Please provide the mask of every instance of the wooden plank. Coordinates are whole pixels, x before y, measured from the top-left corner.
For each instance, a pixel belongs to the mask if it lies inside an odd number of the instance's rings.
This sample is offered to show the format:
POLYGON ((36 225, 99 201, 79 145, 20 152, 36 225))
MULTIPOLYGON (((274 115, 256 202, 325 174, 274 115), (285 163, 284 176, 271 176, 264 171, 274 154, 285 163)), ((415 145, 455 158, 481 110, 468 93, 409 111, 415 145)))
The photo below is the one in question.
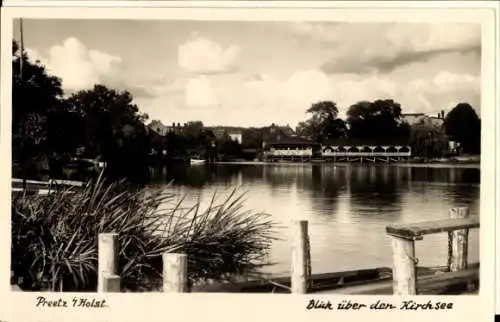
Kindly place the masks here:
MULTIPOLYGON (((465 269, 467 267, 468 255, 468 243, 469 229, 464 229, 462 230, 456 230, 450 233, 449 240, 451 248, 450 271, 454 272, 465 269)), ((469 217, 469 208, 465 207, 461 208, 452 208, 450 211, 450 218, 455 219, 461 219, 469 217)))
MULTIPOLYGON (((369 283, 384 280, 392 280, 392 269, 388 267, 381 267, 372 269, 361 269, 357 270, 312 274, 310 293, 369 283)), ((213 292, 236 293, 290 293, 290 276, 275 277, 277 278, 253 280, 229 283, 217 283, 193 286, 192 292, 213 292)), ((438 266, 436 267, 417 267, 417 275, 422 276, 434 274, 437 272, 443 272, 447 270, 447 266, 438 266)), ((478 263, 475 264, 478 268, 478 263)))
POLYGON ((187 254, 167 253, 162 254, 163 262, 163 292, 182 293, 188 292, 188 283, 187 260, 187 254))
MULTIPOLYGON (((49 183, 45 181, 31 180, 26 180, 26 183, 29 184, 47 184, 49 183)), ((12 178, 12 182, 15 183, 23 183, 23 179, 16 178, 12 178)))
POLYGON ((111 275, 107 276, 104 276, 103 281, 103 292, 118 292, 118 294, 121 290, 121 280, 120 276, 116 275, 111 275))
MULTIPOLYGON (((57 190, 53 190, 43 189, 33 190, 27 189, 26 191, 26 195, 46 195, 52 193, 53 193, 57 190)), ((15 197, 24 193, 24 189, 20 188, 12 188, 12 192, 15 197)), ((62 193, 67 194, 73 194, 76 192, 74 191, 65 191, 62 193)))
MULTIPOLYGON (((447 294, 455 292, 461 293, 467 290, 468 284, 479 282, 479 268, 469 268, 469 269, 457 272, 441 273, 420 277, 417 281, 418 294, 423 294, 427 295, 434 294, 447 294)), ((391 279, 390 280, 373 283, 368 283, 366 284, 332 290, 317 292, 319 294, 334 294, 357 295, 393 295, 393 288, 391 279)))
MULTIPOLYGON (((237 292, 260 293, 269 293, 273 291, 280 293, 290 293, 291 279, 289 275, 280 277, 231 283, 217 283, 206 285, 193 286, 193 292, 237 292)), ((313 274, 311 278, 312 289, 318 289, 325 286, 328 287, 349 284, 362 281, 376 280, 382 277, 391 277, 391 269, 387 267, 381 267, 373 269, 364 269, 329 273, 313 274)))
MULTIPOLYGON (((312 284, 309 293, 315 293, 325 291, 330 291, 334 289, 347 288, 359 285, 364 285, 382 281, 392 281, 392 270, 388 267, 378 267, 380 268, 368 269, 312 274, 311 279, 312 284)), ((267 280, 253 280, 240 282, 226 283, 216 283, 205 285, 194 285, 191 292, 210 292, 233 293, 290 293, 290 276, 282 276, 267 280)), ((439 274, 448 270, 447 265, 442 266, 428 267, 417 267, 417 277, 439 274)), ((468 269, 479 269, 479 262, 469 264, 468 269)))
POLYGON ((16 284, 11 284, 11 291, 13 291, 22 292, 23 290, 16 284))
POLYGON ((118 262, 119 248, 118 233, 100 233, 98 236, 98 292, 105 292, 105 279, 110 276, 114 276, 118 275, 118 262))
POLYGON ((414 239, 425 235, 464 229, 479 228, 479 219, 477 216, 461 219, 448 219, 415 223, 406 223, 390 225, 386 227, 387 234, 403 238, 414 239))
POLYGON ((69 186, 82 187, 85 183, 86 182, 70 180, 66 180, 50 179, 48 183, 52 185, 58 185, 69 186))
POLYGON ((392 242, 393 264, 393 291, 395 295, 417 295, 416 280, 416 271, 415 248, 415 241, 411 239, 402 238, 391 236, 392 242))
MULTIPOLYGON (((27 188, 35 189, 38 188, 47 188, 50 186, 62 186, 83 187, 85 183, 85 182, 69 180, 50 179, 49 181, 45 181, 29 180, 26 181, 27 188)), ((23 183, 23 180, 18 178, 12 178, 12 187, 22 187, 23 183)))
MULTIPOLYGON (((26 185, 26 189, 29 190, 47 189, 51 186, 44 184, 39 184, 31 183, 27 183, 26 185)), ((16 183, 12 185, 12 188, 18 188, 22 189, 23 187, 22 183, 16 183)))
POLYGON ((307 293, 309 273, 308 272, 308 223, 305 219, 294 223, 294 235, 292 249, 291 281, 291 287, 292 293, 303 294, 307 293))

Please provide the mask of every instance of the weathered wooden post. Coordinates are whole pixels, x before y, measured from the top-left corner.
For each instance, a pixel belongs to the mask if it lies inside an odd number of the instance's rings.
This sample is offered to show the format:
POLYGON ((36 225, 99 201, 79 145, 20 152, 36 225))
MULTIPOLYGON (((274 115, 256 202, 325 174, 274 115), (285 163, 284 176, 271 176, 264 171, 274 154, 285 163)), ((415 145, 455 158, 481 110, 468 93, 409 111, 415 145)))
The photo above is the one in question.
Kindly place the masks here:
POLYGON ((294 229, 293 234, 292 252, 291 283, 291 293, 302 294, 307 293, 309 274, 309 265, 308 232, 308 223, 305 219, 300 221, 296 221, 293 226, 294 229))
POLYGON ((104 292, 106 291, 104 287, 106 277, 118 275, 118 255, 119 251, 118 246, 118 233, 101 233, 98 237, 98 292, 104 292))
POLYGON ((416 280, 416 270, 415 247, 415 242, 413 239, 390 235, 392 240, 393 260, 393 295, 417 295, 416 280))
MULTIPOLYGON (((449 233, 448 242, 448 265, 449 271, 454 272, 463 270, 467 268, 468 262, 468 241, 469 229, 464 229, 460 230, 456 230, 449 233)), ((450 219, 464 219, 469 217, 469 207, 461 207, 459 208, 452 208, 450 211, 450 219)))
POLYGON ((165 253, 163 255, 163 292, 183 293, 188 291, 187 257, 187 254, 165 253))
POLYGON ((107 276, 104 276, 103 281, 103 292, 121 292, 121 283, 120 276, 116 275, 111 275, 107 276))

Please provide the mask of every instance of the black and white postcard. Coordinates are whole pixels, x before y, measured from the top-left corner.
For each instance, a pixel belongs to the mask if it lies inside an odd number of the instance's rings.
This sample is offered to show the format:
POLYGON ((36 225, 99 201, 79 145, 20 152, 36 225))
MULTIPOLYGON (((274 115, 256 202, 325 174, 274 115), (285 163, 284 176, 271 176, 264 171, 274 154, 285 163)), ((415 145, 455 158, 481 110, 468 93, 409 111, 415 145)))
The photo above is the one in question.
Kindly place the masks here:
POLYGON ((388 2, 383 6, 361 2, 353 7, 327 2, 163 3, 128 1, 51 4, 14 4, 2 10, 1 146, 4 165, 2 190, 5 224, 5 273, 10 275, 4 320, 107 320, 136 321, 140 319, 233 321, 237 319, 309 319, 486 320, 493 317, 495 164, 495 16, 489 4, 416 3, 398 7, 388 2))

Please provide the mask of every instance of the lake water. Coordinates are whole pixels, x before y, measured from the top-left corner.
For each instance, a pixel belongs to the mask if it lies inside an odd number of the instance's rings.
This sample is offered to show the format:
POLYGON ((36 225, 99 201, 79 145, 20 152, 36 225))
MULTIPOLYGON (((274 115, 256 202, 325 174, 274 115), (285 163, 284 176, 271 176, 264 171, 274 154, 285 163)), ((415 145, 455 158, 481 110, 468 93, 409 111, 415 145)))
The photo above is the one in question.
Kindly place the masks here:
MULTIPOLYGON (((269 260, 277 263, 266 268, 266 272, 278 275, 286 275, 290 273, 291 251, 291 236, 290 225, 293 220, 308 219, 311 248, 312 272, 318 273, 385 266, 391 267, 392 263, 390 239, 385 235, 385 226, 389 224, 444 219, 448 218, 450 207, 468 206, 472 215, 479 215, 479 192, 480 168, 429 167, 402 165, 366 165, 278 164, 238 165, 232 164, 213 167, 195 166, 157 170, 154 176, 153 185, 163 185, 174 179, 172 188, 180 194, 188 193, 191 201, 201 198, 202 203, 208 203, 215 191, 222 197, 240 185, 242 191, 248 191, 245 205, 248 209, 270 213, 274 221, 284 227, 278 231, 280 240, 273 243, 269 260)), ((424 236, 424 240, 416 242, 416 251, 420 266, 445 265, 447 256, 447 233, 424 236)), ((479 235, 477 229, 469 231, 469 262, 479 261, 479 235)))

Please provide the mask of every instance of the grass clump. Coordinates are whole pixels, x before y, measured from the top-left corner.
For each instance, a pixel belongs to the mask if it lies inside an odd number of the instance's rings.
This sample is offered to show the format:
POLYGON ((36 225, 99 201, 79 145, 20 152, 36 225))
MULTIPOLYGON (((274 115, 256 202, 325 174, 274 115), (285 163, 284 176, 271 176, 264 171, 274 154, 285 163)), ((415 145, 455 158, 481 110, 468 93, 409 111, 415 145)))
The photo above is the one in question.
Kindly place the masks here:
POLYGON ((274 236, 274 224, 267 214, 243 210, 244 195, 235 190, 222 203, 216 203, 215 194, 208 208, 201 209, 199 202, 189 208, 183 207, 184 199, 176 203, 176 196, 166 190, 147 191, 128 187, 122 182, 109 183, 100 177, 94 182, 90 182, 82 190, 60 189, 46 195, 32 195, 22 194, 13 198, 11 215, 12 224, 11 268, 13 281, 23 289, 37 291, 82 291, 91 292, 97 290, 97 246, 99 233, 114 232, 119 233, 119 268, 123 289, 129 291, 143 291, 160 290, 162 281, 162 252, 180 252, 188 255, 188 273, 191 284, 203 283, 209 280, 224 281, 236 276, 258 273, 265 260, 274 236))

